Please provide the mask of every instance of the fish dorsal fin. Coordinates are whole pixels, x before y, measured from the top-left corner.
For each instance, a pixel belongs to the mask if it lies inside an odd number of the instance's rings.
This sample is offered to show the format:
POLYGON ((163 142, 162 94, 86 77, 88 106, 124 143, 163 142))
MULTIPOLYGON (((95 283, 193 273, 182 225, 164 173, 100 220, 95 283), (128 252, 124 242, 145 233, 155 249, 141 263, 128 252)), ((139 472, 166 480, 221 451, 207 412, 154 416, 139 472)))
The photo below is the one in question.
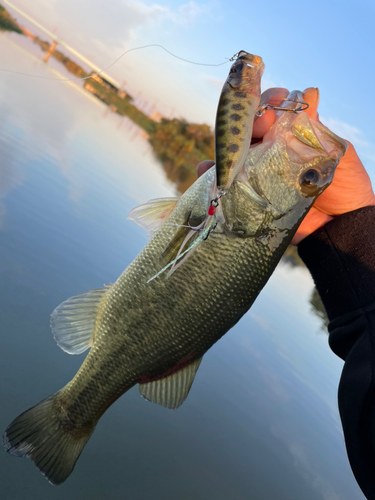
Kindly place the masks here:
POLYGON ((158 229, 168 219, 180 198, 161 198, 150 200, 146 203, 132 209, 129 214, 128 218, 147 230, 152 233, 158 229))
POLYGON ((55 339, 59 347, 66 352, 70 354, 81 354, 94 344, 94 331, 100 303, 104 295, 108 289, 95 289, 83 294, 72 297, 59 305, 53 312, 51 316, 51 328, 55 339))
POLYGON ((187 397, 202 359, 201 357, 199 359, 180 370, 162 379, 138 385, 139 391, 144 398, 149 401, 160 405, 170 409, 175 409, 182 405, 187 397))

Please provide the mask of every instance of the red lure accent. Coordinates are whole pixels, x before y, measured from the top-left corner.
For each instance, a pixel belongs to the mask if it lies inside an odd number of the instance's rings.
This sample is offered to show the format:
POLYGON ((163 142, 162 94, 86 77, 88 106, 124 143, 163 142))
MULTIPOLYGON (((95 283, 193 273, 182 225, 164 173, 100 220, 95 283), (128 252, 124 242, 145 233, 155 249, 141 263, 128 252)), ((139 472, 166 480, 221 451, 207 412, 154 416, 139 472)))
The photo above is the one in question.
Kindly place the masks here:
POLYGON ((209 216, 213 216, 214 215, 216 211, 216 207, 211 205, 209 208, 208 213, 209 216))

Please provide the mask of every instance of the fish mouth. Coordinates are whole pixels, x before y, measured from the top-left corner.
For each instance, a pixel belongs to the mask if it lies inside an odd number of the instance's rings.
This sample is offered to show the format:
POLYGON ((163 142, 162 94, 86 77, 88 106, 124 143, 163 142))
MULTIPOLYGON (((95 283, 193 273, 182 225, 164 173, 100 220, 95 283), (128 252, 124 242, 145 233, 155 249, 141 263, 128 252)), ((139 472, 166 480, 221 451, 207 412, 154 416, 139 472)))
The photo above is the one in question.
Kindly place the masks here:
POLYGON ((302 171, 301 176, 297 181, 305 197, 317 197, 332 182, 337 165, 346 151, 347 147, 346 141, 332 132, 324 125, 308 116, 306 113, 302 113, 292 121, 290 127, 290 131, 286 137, 287 149, 288 154, 291 160, 304 167, 302 171), (306 174, 312 176, 316 175, 316 180, 305 178, 306 174))
POLYGON ((320 122, 315 121, 310 119, 311 124, 316 135, 328 155, 335 158, 339 157, 339 160, 344 155, 348 147, 348 143, 342 138, 337 135, 320 122))
MULTIPOLYGON (((285 131, 289 127, 294 136, 301 142, 317 151, 320 149, 328 156, 340 158, 345 154, 348 146, 346 141, 330 130, 318 120, 313 118, 311 110, 317 110, 319 98, 319 94, 318 89, 307 89, 303 92, 295 90, 289 93, 284 89, 279 89, 279 94, 276 94, 278 100, 271 104, 290 109, 298 108, 303 100, 310 102, 310 110, 307 112, 296 112, 294 113, 278 111, 276 115, 276 119, 270 130, 275 130, 279 124, 285 131), (311 102, 311 97, 304 99, 305 93, 309 90, 315 90, 316 98, 317 102, 311 102), (286 92, 284 99, 282 99, 282 92, 286 92)), ((254 147, 264 142, 264 138, 268 136, 268 131, 263 138, 252 138, 250 147, 254 147)), ((267 103, 270 98, 273 98, 272 93, 266 97, 267 91, 262 94, 261 104, 267 103)))
POLYGON ((325 125, 311 118, 305 113, 301 113, 290 122, 290 133, 286 136, 288 153, 293 160, 299 163, 298 156, 305 161, 309 159, 311 160, 321 157, 338 163, 346 151, 348 146, 346 141, 327 128, 325 125))

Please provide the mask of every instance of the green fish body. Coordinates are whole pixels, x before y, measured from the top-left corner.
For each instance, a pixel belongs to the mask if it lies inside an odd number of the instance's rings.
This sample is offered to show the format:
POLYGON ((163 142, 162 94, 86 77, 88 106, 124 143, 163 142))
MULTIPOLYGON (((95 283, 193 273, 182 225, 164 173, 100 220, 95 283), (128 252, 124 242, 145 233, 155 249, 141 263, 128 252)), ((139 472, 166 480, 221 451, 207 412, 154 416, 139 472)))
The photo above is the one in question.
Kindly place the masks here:
POLYGON ((222 198, 215 228, 201 240, 187 260, 168 278, 158 272, 175 259, 187 232, 195 230, 206 217, 216 182, 215 166, 199 178, 180 199, 166 199, 153 201, 134 210, 131 215, 134 220, 153 232, 153 237, 113 285, 68 299, 53 312, 51 321, 53 333, 60 347, 74 355, 92 347, 75 377, 62 389, 15 419, 4 433, 4 443, 8 453, 31 458, 51 483, 59 484, 67 478, 100 417, 113 402, 136 384, 146 399, 169 408, 178 408, 187 396, 203 356, 248 310, 271 275, 298 226, 316 198, 331 183, 337 163, 345 151, 346 144, 320 124, 310 120, 306 114, 281 114, 261 144, 249 150, 244 166, 247 177, 235 178, 222 198))

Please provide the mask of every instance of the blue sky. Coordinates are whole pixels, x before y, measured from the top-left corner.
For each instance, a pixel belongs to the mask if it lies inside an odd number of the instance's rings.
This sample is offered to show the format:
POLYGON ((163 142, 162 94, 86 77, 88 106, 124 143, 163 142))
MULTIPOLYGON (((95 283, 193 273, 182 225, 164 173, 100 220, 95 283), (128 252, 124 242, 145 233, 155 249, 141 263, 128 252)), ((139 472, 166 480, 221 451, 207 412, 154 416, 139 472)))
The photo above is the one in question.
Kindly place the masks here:
MULTIPOLYGON (((264 88, 276 85, 295 90, 317 85, 321 93, 320 115, 323 121, 339 134, 353 142, 375 181, 375 129, 371 112, 375 106, 372 100, 372 90, 374 82, 375 8, 371 0, 316 2, 268 1, 263 2, 210 0, 205 2, 162 0, 154 2, 146 0, 14 0, 14 4, 23 9, 101 67, 109 64, 127 49, 151 43, 161 44, 181 57, 198 62, 220 63, 242 49, 262 56, 265 62, 264 88)), ((157 47, 129 53, 107 72, 118 80, 126 82, 127 87, 141 101, 153 104, 163 113, 185 117, 190 120, 213 124, 220 88, 229 70, 229 64, 219 67, 193 66, 171 57, 157 47)))

